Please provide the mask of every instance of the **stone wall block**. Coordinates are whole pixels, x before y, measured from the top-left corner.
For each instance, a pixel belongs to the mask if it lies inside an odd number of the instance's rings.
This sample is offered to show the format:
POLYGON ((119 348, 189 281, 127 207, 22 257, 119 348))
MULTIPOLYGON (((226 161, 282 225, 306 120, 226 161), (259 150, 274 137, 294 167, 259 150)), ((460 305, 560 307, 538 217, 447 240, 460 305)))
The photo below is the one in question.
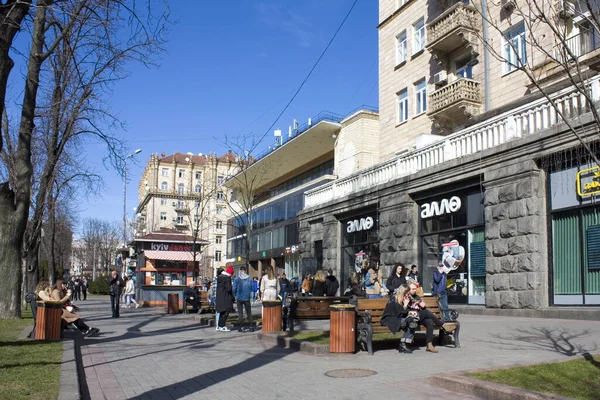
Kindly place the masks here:
POLYGON ((485 299, 485 303, 487 308, 500 308, 501 306, 500 293, 491 291, 488 287, 486 292, 485 299))
POLYGON ((398 250, 403 250, 405 251, 414 248, 413 237, 411 236, 404 236, 404 237, 397 239, 397 246, 398 250))
POLYGON ((521 236, 510 238, 508 240, 508 254, 513 255, 517 255, 527 253, 531 253, 538 252, 539 248, 537 235, 530 235, 526 236, 521 236))
POLYGON ((490 277, 492 282, 492 287, 494 291, 500 291, 509 290, 510 288, 509 274, 495 274, 490 277))
POLYGON ((528 272, 524 274, 526 275, 527 289, 530 290, 538 291, 543 289, 543 281, 542 283, 543 278, 542 274, 533 272, 528 272))
POLYGON ((518 302, 519 308, 528 309, 537 309, 543 307, 542 300, 543 298, 538 291, 529 290, 523 291, 516 293, 518 296, 518 302))
POLYGON ((384 239, 386 240, 381 240, 380 245, 380 251, 383 252, 393 252, 397 250, 397 248, 395 244, 396 241, 391 239, 384 239))
POLYGON ((500 298, 501 308, 511 309, 518 308, 519 304, 519 302, 518 293, 513 291, 504 291, 500 293, 500 298))
POLYGON ((516 185, 516 198, 519 199, 529 198, 533 196, 534 194, 533 182, 530 180, 525 180, 518 182, 516 185))
POLYGON ((486 207, 499 204, 498 193, 498 189, 494 188, 490 188, 492 189, 487 189, 484 194, 484 204, 486 207))
POLYGON ((506 240, 499 239, 497 240, 492 241, 492 255, 495 257, 501 257, 507 255, 509 252, 508 244, 506 240))
POLYGON ((507 184, 509 185, 505 185, 498 188, 498 199, 500 203, 505 203, 513 201, 516 199, 516 185, 514 184, 507 184))
POLYGON ((499 272, 504 273, 511 273, 515 271, 515 268, 514 257, 510 256, 500 257, 500 265, 499 272))
POLYGON ((485 226, 485 239, 488 240, 498 239, 500 238, 500 234, 499 225, 494 223, 493 224, 489 224, 485 226))
POLYGON ((499 225, 500 237, 503 238, 508 238, 513 237, 517 235, 517 221, 513 220, 506 220, 504 221, 500 221, 498 225, 499 225))
POLYGON ((541 225, 542 221, 538 218, 530 216, 531 217, 525 217, 517 219, 517 228, 516 230, 518 235, 540 234, 541 225))
MULTIPOLYGON (((486 273, 492 275, 497 273, 500 272, 500 260, 499 258, 491 257, 487 257, 486 260, 486 273)), ((485 282, 490 283, 489 279, 485 282)))
POLYGON ((513 273, 511 274, 510 275, 510 284, 511 290, 521 291, 529 289, 528 288, 528 277, 526 273, 513 273))
POLYGON ((509 218, 514 219, 521 217, 523 217, 529 215, 528 212, 527 203, 526 199, 522 199, 512 202, 510 205, 508 214, 509 218))
POLYGON ((486 218, 486 222, 489 223, 493 221, 497 221, 506 220, 508 217, 508 205, 506 204, 501 204, 494 206, 490 209, 492 209, 491 214, 491 221, 486 218))
POLYGON ((542 207, 546 207, 545 206, 539 199, 535 198, 529 198, 531 199, 526 199, 527 215, 531 216, 535 216, 544 215, 542 207))

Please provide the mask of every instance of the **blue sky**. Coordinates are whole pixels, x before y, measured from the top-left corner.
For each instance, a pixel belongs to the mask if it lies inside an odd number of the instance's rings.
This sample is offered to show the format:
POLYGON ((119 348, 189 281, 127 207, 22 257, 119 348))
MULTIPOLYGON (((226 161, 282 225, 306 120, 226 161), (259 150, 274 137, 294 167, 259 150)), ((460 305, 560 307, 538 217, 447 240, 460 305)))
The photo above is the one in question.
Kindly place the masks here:
MULTIPOLYGON (((129 128, 122 133, 132 149, 143 149, 128 169, 127 210, 131 215, 137 202, 137 185, 151 153, 224 153, 227 149, 220 138, 244 134, 262 136, 280 113, 325 47, 352 5, 353 0, 312 0, 290 1, 280 0, 223 2, 202 0, 170 0, 172 18, 178 22, 172 27, 158 68, 130 65, 131 76, 117 85, 112 98, 112 107, 129 128)), ((377 33, 378 3, 374 0, 360 0, 319 65, 294 101, 275 126, 286 132, 294 117, 301 124, 324 109, 344 115, 362 104, 378 106, 377 71, 377 33)), ((120 174, 103 166, 101 145, 90 145, 87 159, 103 176, 107 187, 102 198, 80 200, 80 219, 94 217, 111 220, 122 220, 123 188, 120 174)), ((273 142, 273 136, 270 132, 259 151, 273 142)))

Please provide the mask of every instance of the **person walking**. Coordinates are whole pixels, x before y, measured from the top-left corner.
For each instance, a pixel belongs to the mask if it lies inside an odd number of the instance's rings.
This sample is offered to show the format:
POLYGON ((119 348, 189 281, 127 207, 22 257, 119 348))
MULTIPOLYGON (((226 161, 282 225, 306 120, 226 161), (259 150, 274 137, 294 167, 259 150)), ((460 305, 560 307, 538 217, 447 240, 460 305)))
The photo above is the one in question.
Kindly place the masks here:
POLYGON ((253 281, 247 273, 246 267, 242 266, 238 275, 233 282, 233 291, 236 301, 238 309, 239 327, 238 332, 244 332, 244 326, 243 311, 245 307, 248 322, 248 331, 254 332, 252 311, 251 310, 251 301, 254 285, 253 281))
POLYGON ((80 277, 75 277, 74 282, 74 299, 78 301, 81 301, 81 282, 80 277))
POLYGON ((266 271, 267 271, 266 275, 261 279, 260 288, 261 298, 264 302, 264 300, 277 300, 277 297, 280 291, 279 281, 275 275, 273 267, 269 266, 266 271))
POLYGON ((216 311, 220 313, 218 319, 218 324, 217 331, 224 332, 229 332, 230 330, 226 325, 226 321, 230 311, 233 309, 233 295, 231 277, 234 273, 233 267, 229 266, 226 270, 219 275, 217 279, 216 302, 216 311))
POLYGON ((285 273, 283 273, 279 281, 280 289, 280 295, 282 299, 282 306, 286 306, 286 296, 289 291, 290 287, 290 282, 287 278, 285 273))
POLYGON ((111 300, 111 304, 112 318, 119 318, 119 305, 120 297, 122 293, 124 284, 122 279, 118 274, 116 270, 111 270, 111 276, 109 280, 109 292, 111 300))
POLYGON ((133 303, 135 304, 135 309, 139 308, 140 304, 136 301, 134 297, 135 291, 135 287, 133 279, 129 277, 126 282, 125 286, 126 308, 130 308, 130 304, 133 303))
POLYGON ((258 279, 259 278, 255 277, 252 279, 253 283, 252 301, 252 305, 256 303, 258 299, 259 285, 258 279))
POLYGON ((83 301, 87 300, 87 294, 88 282, 86 277, 84 275, 81 280, 81 288, 83 296, 83 301))
POLYGON ((75 280, 73 276, 71 276, 67 282, 67 283, 66 287, 70 294, 70 301, 74 301, 75 299, 75 287, 74 280, 75 280))
POLYGON ((327 272, 327 276, 325 282, 325 295, 329 297, 333 297, 336 295, 339 288, 339 283, 337 279, 333 274, 333 273, 332 269, 328 269, 327 272))
POLYGON ((305 277, 301 286, 302 296, 310 296, 313 288, 313 281, 311 275, 307 273, 305 277))

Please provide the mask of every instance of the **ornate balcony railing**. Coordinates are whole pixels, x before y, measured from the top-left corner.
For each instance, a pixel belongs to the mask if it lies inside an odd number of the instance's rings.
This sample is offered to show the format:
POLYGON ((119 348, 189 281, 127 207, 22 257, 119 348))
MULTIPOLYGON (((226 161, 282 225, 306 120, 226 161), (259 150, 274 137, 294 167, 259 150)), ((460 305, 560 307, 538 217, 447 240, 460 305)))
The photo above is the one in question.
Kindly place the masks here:
MULTIPOLYGON (((554 107, 545 97, 509 111, 457 132, 425 147, 391 159, 365 170, 306 192, 305 197, 305 208, 311 208, 365 190, 437 165, 450 160, 466 156, 499 146, 509 141, 530 135, 558 124, 562 120, 557 110, 567 119, 575 118, 585 112, 589 112, 592 106, 581 92, 571 87, 555 93, 551 97, 554 107)), ((596 77, 587 83, 594 103, 600 101, 600 77, 596 77)))
POLYGON ((429 114, 434 114, 450 106, 459 102, 464 101, 471 103, 481 104, 482 102, 479 82, 471 79, 462 78, 435 91, 429 95, 429 114))
POLYGON ((479 31, 481 28, 481 17, 476 9, 467 5, 462 2, 459 2, 439 16, 427 25, 427 46, 428 48, 435 45, 435 43, 449 35, 457 28, 465 28, 470 30, 479 31))

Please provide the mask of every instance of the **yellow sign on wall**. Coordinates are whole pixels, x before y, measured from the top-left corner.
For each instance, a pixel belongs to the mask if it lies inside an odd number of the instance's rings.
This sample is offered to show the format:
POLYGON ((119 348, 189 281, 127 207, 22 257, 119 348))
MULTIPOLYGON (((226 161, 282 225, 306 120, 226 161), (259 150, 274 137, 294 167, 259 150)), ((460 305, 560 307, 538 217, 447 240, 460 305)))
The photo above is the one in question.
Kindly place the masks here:
POLYGON ((596 166, 591 168, 582 170, 577 173, 577 192, 579 196, 583 197, 592 195, 600 193, 600 167, 596 166))

